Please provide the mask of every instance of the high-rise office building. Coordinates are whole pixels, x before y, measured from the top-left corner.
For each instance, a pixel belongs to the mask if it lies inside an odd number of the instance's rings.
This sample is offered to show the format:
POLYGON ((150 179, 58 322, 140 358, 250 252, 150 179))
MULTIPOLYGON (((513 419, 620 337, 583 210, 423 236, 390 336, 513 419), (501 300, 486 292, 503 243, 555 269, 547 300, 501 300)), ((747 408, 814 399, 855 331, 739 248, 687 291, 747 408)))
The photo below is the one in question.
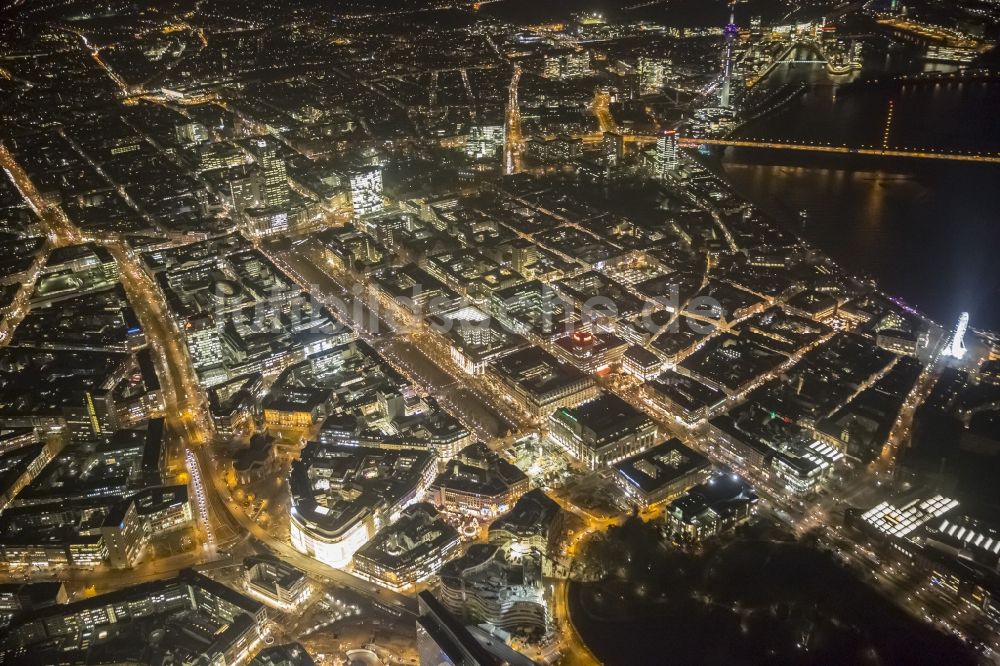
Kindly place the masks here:
POLYGON ((206 316, 192 318, 185 323, 184 331, 192 363, 197 370, 216 368, 221 366, 223 362, 222 345, 218 330, 210 317, 206 316))
POLYGON ((470 129, 466 141, 466 154, 475 159, 481 159, 494 158, 504 145, 506 135, 503 121, 492 124, 473 125, 470 129))
POLYGON ((560 77, 561 67, 560 57, 556 55, 545 56, 542 75, 546 78, 553 79, 557 79, 560 77))
POLYGON ((665 77, 669 70, 671 62, 668 60, 658 58, 640 57, 637 63, 637 69, 639 84, 640 94, 645 95, 658 93, 662 91, 665 77))
POLYGON ((230 168, 226 173, 226 178, 220 189, 229 204, 235 209, 239 211, 257 207, 263 201, 262 181, 259 173, 247 167, 230 168))
POLYGON ((590 56, 588 52, 583 51, 547 56, 544 61, 542 74, 547 78, 554 79, 572 79, 584 77, 590 75, 591 71, 590 56))
POLYGON ((381 245, 390 250, 394 249, 404 227, 404 216, 397 214, 392 215, 374 216, 366 220, 365 227, 366 231, 381 245))
POLYGON ((602 144, 603 153, 606 163, 613 166, 618 164, 624 156, 624 135, 612 132, 608 132, 603 135, 602 144))
POLYGON ((175 130, 175 134, 179 142, 186 144, 197 144, 209 140, 210 136, 206 127, 201 123, 193 121, 177 124, 175 130))
POLYGON ((589 75, 591 71, 590 66, 590 55, 585 51, 582 52, 565 54, 562 63, 561 78, 579 78, 589 75))
POLYGON ((735 13, 734 6, 731 6, 731 13, 730 20, 724 30, 725 40, 723 63, 723 78, 720 96, 720 106, 726 108, 730 108, 732 104, 732 83, 736 41, 739 31, 735 23, 735 13))
POLYGON ((283 207, 288 205, 290 201, 290 190, 288 182, 285 163, 277 154, 276 147, 273 143, 262 140, 257 143, 260 150, 260 163, 262 175, 261 199, 264 207, 283 207))
POLYGON ((678 151, 678 138, 675 130, 666 130, 660 134, 657 140, 657 145, 655 157, 655 164, 656 172, 659 177, 665 177, 668 173, 676 170, 679 164, 678 151))
POLYGON ((383 209, 383 183, 381 170, 376 167, 370 167, 352 172, 349 178, 349 184, 352 207, 355 215, 361 216, 379 212, 383 209))

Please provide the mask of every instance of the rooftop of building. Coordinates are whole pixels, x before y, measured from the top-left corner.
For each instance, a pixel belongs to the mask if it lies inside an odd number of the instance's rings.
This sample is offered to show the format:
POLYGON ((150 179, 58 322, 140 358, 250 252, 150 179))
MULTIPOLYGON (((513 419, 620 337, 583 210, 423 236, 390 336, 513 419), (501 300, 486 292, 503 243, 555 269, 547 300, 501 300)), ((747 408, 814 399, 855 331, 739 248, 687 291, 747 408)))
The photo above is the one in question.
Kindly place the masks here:
POLYGON ((480 441, 465 448, 454 458, 447 462, 445 470, 437 476, 432 485, 435 488, 445 488, 449 490, 490 497, 504 495, 516 484, 527 481, 527 476, 516 466, 504 460, 490 450, 480 441))
POLYGON ((239 448, 235 453, 233 457, 233 465, 236 472, 243 472, 257 466, 265 464, 274 454, 274 438, 265 433, 263 434, 258 433, 253 436, 247 446, 239 448))
POLYGON ((394 522, 385 526, 354 555, 356 560, 368 560, 387 570, 403 568, 434 553, 439 553, 458 544, 459 536, 458 531, 449 525, 430 503, 420 502, 408 506, 394 522))
POLYGON ((446 563, 441 569, 440 574, 442 585, 463 589, 490 598, 520 597, 526 600, 542 603, 540 566, 535 558, 523 558, 516 563, 507 560, 503 550, 498 545, 476 543, 469 546, 463 555, 446 563))
POLYGON ((704 384, 693 378, 671 371, 666 371, 653 380, 647 383, 650 390, 662 395, 680 407, 688 412, 695 412, 718 405, 726 399, 725 393, 719 390, 704 384))
POLYGON ((386 449, 309 442, 303 449, 299 459, 293 462, 289 476, 289 488, 292 498, 292 514, 312 529, 331 538, 338 536, 371 513, 394 505, 408 495, 416 493, 421 481, 433 466, 435 458, 430 451, 413 449, 386 449))
POLYGON ((255 555, 244 558, 242 566, 244 573, 254 584, 272 588, 278 586, 285 589, 290 589, 306 579, 305 573, 271 554, 255 555))
POLYGON ((276 387, 279 390, 270 392, 263 400, 263 409, 272 410, 283 412, 311 412, 329 401, 331 396, 331 390, 324 388, 293 386, 276 387))
POLYGON ((682 496, 671 503, 667 511, 677 516, 684 522, 695 520, 707 511, 719 516, 723 516, 748 503, 757 501, 757 495, 743 478, 735 474, 716 474, 707 481, 690 489, 682 496))
POLYGON ((536 488, 527 492, 519 498, 510 511, 497 518, 489 527, 490 534, 502 530, 516 532, 533 532, 541 534, 545 534, 559 515, 561 511, 559 504, 550 498, 540 489, 536 488))
POLYGON ((315 662, 306 650, 298 643, 285 644, 266 647, 250 660, 248 666, 314 666, 315 662))
POLYGON ((613 464, 614 469, 630 483, 644 493, 652 493, 696 472, 709 469, 712 465, 706 457, 684 445, 675 437, 644 452, 613 464))
POLYGON ((537 398, 556 392, 580 382, 594 382, 589 377, 575 367, 561 362, 547 352, 537 347, 529 347, 508 355, 492 364, 493 369, 503 377, 519 386, 527 393, 537 398))
POLYGON ((216 658, 236 644, 250 631, 256 631, 257 618, 265 613, 264 606, 226 586, 190 569, 184 569, 175 578, 138 584, 100 595, 65 604, 36 609, 15 619, 10 634, 16 639, 7 646, 16 663, 44 663, 57 659, 65 663, 84 663, 83 657, 100 661, 163 662, 178 660, 193 661, 203 657, 216 658), (91 613, 125 604, 147 604, 155 598, 150 613, 119 617, 118 631, 108 636, 108 640, 88 646, 77 634, 51 635, 37 626, 62 618, 89 617, 91 613), (27 650, 18 655, 16 647, 19 642, 27 650), (160 632, 158 641, 151 640, 154 632, 160 632))
POLYGON ((612 393, 603 391, 598 397, 576 407, 559 409, 552 415, 552 419, 593 434, 594 439, 598 441, 629 429, 637 429, 654 423, 650 417, 612 393))

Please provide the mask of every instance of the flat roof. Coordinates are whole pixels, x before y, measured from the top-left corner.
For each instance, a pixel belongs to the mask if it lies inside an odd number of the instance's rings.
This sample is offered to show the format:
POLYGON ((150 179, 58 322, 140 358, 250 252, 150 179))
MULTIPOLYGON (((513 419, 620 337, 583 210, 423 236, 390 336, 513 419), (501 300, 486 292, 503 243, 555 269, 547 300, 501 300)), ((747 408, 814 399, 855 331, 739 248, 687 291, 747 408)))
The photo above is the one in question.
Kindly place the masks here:
POLYGON ((653 421, 650 417, 612 393, 604 392, 597 398, 573 408, 563 408, 556 411, 553 417, 562 420, 568 419, 579 424, 584 428, 593 431, 599 438, 606 433, 616 432, 628 425, 637 426, 653 421))
POLYGON ((631 484, 645 493, 651 493, 695 472, 708 468, 712 465, 706 457, 684 445, 675 437, 644 452, 621 461, 613 465, 614 469, 631 484))
POLYGON ((541 396, 577 382, 585 380, 594 381, 581 371, 571 365, 563 363, 547 352, 536 347, 528 348, 512 353, 493 363, 493 368, 506 378, 534 396, 541 396))

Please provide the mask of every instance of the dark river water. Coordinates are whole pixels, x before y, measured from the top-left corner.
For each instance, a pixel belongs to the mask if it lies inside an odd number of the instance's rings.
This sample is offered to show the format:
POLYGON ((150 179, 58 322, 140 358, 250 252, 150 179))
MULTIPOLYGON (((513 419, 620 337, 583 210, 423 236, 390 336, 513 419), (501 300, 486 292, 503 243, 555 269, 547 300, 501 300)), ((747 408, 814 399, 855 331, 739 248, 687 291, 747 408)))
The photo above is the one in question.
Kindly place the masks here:
MULTIPOLYGON (((887 291, 900 296, 947 326, 963 311, 970 311, 972 326, 1000 330, 1000 165, 912 159, 889 159, 729 148, 722 156, 721 168, 742 195, 785 221, 853 273, 874 276, 887 291), (807 211, 804 227, 797 221, 802 210, 807 211)), ((905 83, 882 76, 879 80, 828 77, 822 64, 781 65, 766 82, 770 87, 802 81, 810 84, 807 92, 782 110, 756 120, 740 130, 740 136, 799 142, 819 141, 850 145, 882 145, 890 100, 894 108, 889 132, 888 147, 1000 153, 1000 79, 959 83, 905 83)))

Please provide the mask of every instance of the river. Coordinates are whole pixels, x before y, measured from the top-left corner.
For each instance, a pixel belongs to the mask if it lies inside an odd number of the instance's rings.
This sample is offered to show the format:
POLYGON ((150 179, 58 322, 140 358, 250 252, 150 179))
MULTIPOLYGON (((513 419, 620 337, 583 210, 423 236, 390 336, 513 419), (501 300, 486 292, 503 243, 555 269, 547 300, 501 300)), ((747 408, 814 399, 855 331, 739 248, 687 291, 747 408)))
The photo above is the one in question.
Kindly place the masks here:
MULTIPOLYGON (((886 159, 728 148, 721 157, 721 168, 740 194, 787 223, 853 273, 874 276, 887 291, 900 296, 946 326, 967 309, 974 327, 1000 330, 1000 273, 995 262, 1000 258, 1000 216, 996 205, 1000 186, 1000 166, 915 159, 886 159), (798 220, 802 210, 807 212, 804 226, 798 220)), ((890 100, 894 108, 888 142, 891 147, 1000 153, 1000 128, 995 114, 1000 105, 1000 80, 957 83, 888 83, 884 75, 878 83, 868 80, 873 75, 829 77, 822 64, 780 65, 764 83, 772 87, 800 81, 810 84, 808 91, 781 110, 748 124, 737 135, 787 141, 826 141, 838 144, 881 144, 890 100)), ((874 67, 899 68, 888 60, 874 63, 874 67)))

